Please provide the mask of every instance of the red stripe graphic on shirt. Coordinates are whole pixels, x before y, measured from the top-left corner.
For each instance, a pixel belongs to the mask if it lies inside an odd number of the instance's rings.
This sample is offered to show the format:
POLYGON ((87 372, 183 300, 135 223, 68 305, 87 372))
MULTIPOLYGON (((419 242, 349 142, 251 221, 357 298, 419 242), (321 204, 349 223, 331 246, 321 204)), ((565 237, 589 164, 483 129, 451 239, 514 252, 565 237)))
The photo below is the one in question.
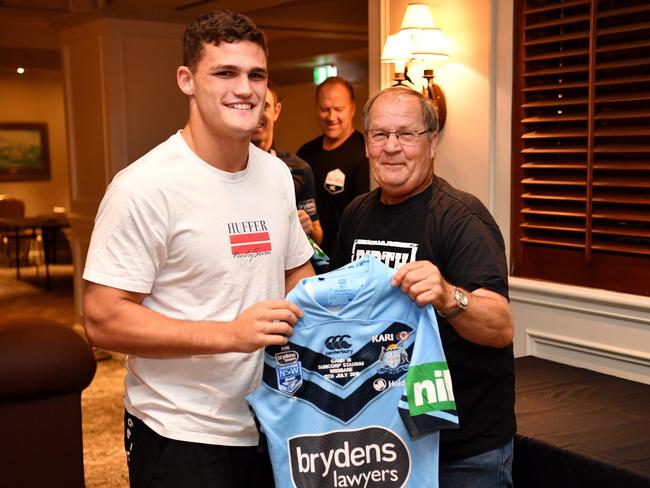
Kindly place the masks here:
POLYGON ((248 243, 263 241, 269 241, 270 239, 268 232, 260 232, 256 233, 240 234, 234 235, 230 235, 230 241, 231 245, 237 244, 248 243))
POLYGON ((267 252, 272 250, 269 233, 267 232, 259 232, 253 233, 231 235, 229 236, 231 245, 231 250, 233 255, 253 253, 267 252))

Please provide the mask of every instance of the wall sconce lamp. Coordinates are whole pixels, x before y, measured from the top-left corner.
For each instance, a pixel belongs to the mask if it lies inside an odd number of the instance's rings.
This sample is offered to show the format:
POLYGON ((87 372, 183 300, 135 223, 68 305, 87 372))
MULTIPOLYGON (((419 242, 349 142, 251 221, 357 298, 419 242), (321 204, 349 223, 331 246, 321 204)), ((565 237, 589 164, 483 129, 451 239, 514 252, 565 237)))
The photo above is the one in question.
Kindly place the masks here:
POLYGON ((429 5, 424 3, 409 3, 406 9, 399 32, 388 36, 383 48, 381 58, 382 63, 393 63, 395 85, 405 85, 418 90, 431 99, 437 111, 439 130, 443 129, 446 119, 446 99, 441 87, 434 82, 433 61, 448 59, 447 44, 441 29, 435 27, 435 23, 429 5))

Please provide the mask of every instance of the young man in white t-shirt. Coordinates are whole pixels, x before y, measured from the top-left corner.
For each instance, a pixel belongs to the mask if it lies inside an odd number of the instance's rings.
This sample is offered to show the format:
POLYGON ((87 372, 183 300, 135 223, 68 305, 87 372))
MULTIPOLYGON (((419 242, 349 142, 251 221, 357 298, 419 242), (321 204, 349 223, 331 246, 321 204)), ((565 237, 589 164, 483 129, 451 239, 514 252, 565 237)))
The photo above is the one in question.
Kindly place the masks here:
POLYGON ((227 11, 214 11, 195 19, 185 32, 183 65, 177 69, 177 83, 189 101, 189 121, 181 130, 115 176, 99 208, 84 271, 86 286, 84 305, 86 333, 94 346, 126 353, 125 408, 125 441, 131 486, 260 487, 257 446, 258 434, 244 397, 260 384, 262 347, 285 344, 301 311, 282 297, 302 278, 314 274, 309 259, 313 253, 297 218, 292 178, 284 163, 250 144, 250 134, 255 130, 264 104, 267 73, 265 36, 247 17, 227 11))

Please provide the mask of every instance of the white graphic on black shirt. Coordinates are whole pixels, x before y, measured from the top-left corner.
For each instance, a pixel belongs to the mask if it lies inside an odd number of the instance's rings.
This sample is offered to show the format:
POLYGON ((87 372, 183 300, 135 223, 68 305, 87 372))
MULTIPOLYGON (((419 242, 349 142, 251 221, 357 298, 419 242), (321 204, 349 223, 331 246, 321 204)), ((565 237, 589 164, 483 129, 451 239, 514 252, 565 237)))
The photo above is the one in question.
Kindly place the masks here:
POLYGON ((381 261, 388 266, 397 270, 409 262, 415 261, 418 248, 418 243, 409 243, 397 241, 388 241, 359 239, 355 239, 352 248, 352 261, 368 255, 372 256, 381 261))

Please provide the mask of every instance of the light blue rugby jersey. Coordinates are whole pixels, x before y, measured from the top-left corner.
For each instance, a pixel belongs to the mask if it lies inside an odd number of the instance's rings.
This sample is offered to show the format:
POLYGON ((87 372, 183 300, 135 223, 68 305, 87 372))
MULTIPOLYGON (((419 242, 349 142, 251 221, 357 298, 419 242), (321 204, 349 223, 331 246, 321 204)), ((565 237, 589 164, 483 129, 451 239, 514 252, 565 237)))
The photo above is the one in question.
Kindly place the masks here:
POLYGON ((303 280, 287 297, 305 312, 298 322, 287 346, 266 348, 263 382, 248 398, 267 437, 277 487, 321 488, 362 487, 438 487, 438 429, 457 427, 458 423, 450 376, 439 335, 434 311, 431 306, 419 307, 399 289, 390 287, 390 279, 395 271, 372 257, 365 257, 335 271, 303 280))

